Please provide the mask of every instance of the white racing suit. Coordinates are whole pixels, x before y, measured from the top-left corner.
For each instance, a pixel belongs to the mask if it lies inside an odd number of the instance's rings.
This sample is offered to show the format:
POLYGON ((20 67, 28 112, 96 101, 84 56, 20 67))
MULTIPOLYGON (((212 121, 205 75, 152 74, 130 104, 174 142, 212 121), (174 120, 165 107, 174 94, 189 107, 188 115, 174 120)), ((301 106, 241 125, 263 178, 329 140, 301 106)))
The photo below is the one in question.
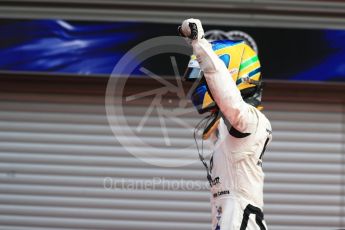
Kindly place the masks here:
POLYGON ((212 230, 266 230, 267 228, 263 214, 263 192, 264 174, 262 170, 262 158, 267 145, 270 141, 272 137, 271 126, 269 121, 264 114, 254 107, 244 102, 238 89, 227 68, 214 52, 210 44, 207 40, 203 39, 192 40, 193 49, 207 82, 210 91, 223 116, 220 121, 217 129, 209 138, 214 152, 210 162, 210 171, 212 179, 211 196, 212 218, 212 230))

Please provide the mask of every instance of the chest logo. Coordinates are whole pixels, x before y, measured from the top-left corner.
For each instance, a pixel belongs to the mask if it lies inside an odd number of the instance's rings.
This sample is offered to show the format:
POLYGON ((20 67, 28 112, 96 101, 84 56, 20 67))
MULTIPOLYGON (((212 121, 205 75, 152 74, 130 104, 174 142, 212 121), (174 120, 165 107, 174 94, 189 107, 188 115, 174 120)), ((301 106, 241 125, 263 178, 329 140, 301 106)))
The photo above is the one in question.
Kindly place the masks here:
POLYGON ((211 182, 212 186, 214 186, 218 184, 220 184, 220 179, 221 178, 218 177, 214 178, 211 182))

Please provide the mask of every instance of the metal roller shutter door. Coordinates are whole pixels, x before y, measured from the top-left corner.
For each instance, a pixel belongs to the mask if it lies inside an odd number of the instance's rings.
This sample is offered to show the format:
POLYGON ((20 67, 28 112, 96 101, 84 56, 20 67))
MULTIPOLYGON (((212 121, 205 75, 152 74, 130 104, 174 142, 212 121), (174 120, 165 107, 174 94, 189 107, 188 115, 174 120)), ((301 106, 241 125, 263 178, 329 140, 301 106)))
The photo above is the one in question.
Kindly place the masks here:
MULTIPOLYGON (((165 189, 164 184, 194 181, 205 184, 205 173, 201 164, 197 161, 191 165, 175 168, 164 168, 150 165, 128 153, 116 140, 111 131, 106 118, 103 97, 97 96, 18 94, 2 94, 0 105, 0 204, 0 228, 9 230, 20 229, 123 229, 134 230, 159 229, 190 230, 210 229, 209 196, 207 189, 165 189), (108 177, 121 184, 124 177, 127 183, 136 182, 150 182, 154 178, 163 177, 165 181, 153 189, 124 188, 104 189, 104 179, 108 177)), ((266 103, 266 114, 271 119, 274 131, 274 140, 265 155, 264 168, 266 173, 265 196, 265 214, 271 230, 323 230, 344 227, 344 115, 340 106, 320 106, 320 111, 315 111, 315 106, 310 104, 266 103)), ((154 117, 149 120, 151 128, 143 132, 161 153, 158 157, 169 160, 179 156, 178 152, 159 144, 161 136, 159 119, 154 117)), ((173 133, 171 138, 174 143, 193 144, 193 138, 182 129, 167 121, 167 129, 173 133)), ((128 107, 127 119, 135 123, 146 110, 146 106, 134 105, 128 107)), ((191 123, 199 121, 189 116, 186 120, 191 123)))
POLYGON ((219 0, 209 1, 205 0, 193 1, 188 1, 174 0, 167 2, 156 0, 148 0, 144 1, 136 0, 58 0, 54 1, 46 0, 2 0, 0 3, 0 17, 5 18, 53 18, 79 20, 89 20, 96 21, 100 20, 111 21, 117 20, 132 21, 162 22, 180 24, 182 19, 187 17, 201 18, 205 24, 232 26, 253 26, 276 27, 301 28, 345 28, 344 19, 345 5, 342 1, 336 0, 331 1, 307 0, 300 1, 284 0, 219 0))

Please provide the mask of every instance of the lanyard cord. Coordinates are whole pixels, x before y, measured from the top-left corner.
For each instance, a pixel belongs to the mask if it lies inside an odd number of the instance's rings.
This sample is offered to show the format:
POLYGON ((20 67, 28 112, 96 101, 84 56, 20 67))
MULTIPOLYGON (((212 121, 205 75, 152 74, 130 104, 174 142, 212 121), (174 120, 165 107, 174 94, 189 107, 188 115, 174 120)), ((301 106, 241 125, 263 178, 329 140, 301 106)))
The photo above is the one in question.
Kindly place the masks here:
POLYGON ((204 122, 204 130, 207 126, 207 125, 214 115, 215 114, 211 114, 201 120, 196 126, 194 130, 194 138, 196 145, 200 161, 201 161, 204 166, 206 170, 207 176, 207 178, 211 187, 212 187, 212 178, 210 174, 210 170, 208 166, 204 157, 203 146, 203 140, 202 138, 201 147, 201 151, 200 151, 196 136, 197 131, 201 130, 200 129, 200 127, 204 122))

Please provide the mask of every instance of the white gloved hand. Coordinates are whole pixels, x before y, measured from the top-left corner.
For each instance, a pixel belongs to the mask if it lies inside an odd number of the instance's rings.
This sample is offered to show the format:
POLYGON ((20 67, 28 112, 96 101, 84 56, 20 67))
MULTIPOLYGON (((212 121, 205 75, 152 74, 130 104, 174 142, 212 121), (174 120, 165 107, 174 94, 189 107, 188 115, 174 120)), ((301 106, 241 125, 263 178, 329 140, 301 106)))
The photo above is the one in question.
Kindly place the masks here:
POLYGON ((178 27, 178 31, 181 36, 186 37, 192 40, 198 40, 204 38, 204 31, 202 27, 201 21, 199 19, 195 19, 191 18, 190 19, 184 20, 181 26, 178 27))

